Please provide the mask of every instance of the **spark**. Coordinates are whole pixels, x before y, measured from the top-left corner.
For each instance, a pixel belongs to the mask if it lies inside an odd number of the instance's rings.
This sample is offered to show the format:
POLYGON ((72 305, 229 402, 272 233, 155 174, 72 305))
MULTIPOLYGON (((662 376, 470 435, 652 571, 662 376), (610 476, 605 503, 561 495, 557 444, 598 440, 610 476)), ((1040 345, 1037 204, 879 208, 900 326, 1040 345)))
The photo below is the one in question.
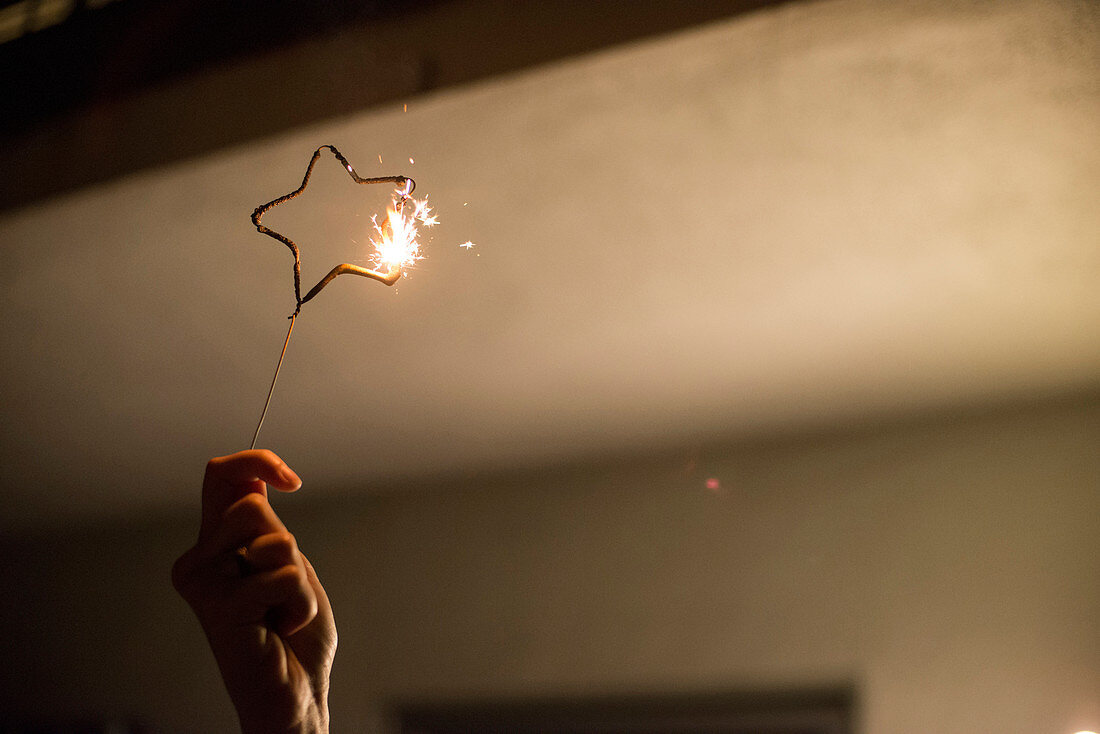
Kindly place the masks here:
POLYGON ((424 200, 414 200, 414 218, 418 220, 426 227, 432 227, 439 222, 438 217, 430 212, 432 211, 428 204, 426 197, 424 200))
POLYGON ((392 206, 388 208, 386 219, 381 223, 377 222, 377 217, 373 217, 374 234, 369 238, 376 251, 371 255, 371 261, 381 269, 392 270, 409 267, 422 258, 420 251, 414 219, 405 216, 396 197, 392 206))
POLYGON ((467 241, 463 243, 459 245, 459 246, 468 250, 474 247, 476 245, 471 241, 467 241))
POLYGON ((431 227, 438 223, 438 217, 434 215, 426 199, 416 199, 409 196, 411 189, 411 180, 407 180, 406 185, 395 191, 384 222, 380 223, 373 216, 374 232, 370 240, 376 251, 370 257, 375 266, 389 270, 409 267, 422 258, 418 236, 417 223, 425 227, 431 227), (411 203, 411 212, 407 211, 411 203))
POLYGON ((410 164, 414 164, 414 160, 411 156, 409 159, 410 164))
POLYGON ((403 112, 407 112, 407 103, 405 104, 403 104, 403 112))

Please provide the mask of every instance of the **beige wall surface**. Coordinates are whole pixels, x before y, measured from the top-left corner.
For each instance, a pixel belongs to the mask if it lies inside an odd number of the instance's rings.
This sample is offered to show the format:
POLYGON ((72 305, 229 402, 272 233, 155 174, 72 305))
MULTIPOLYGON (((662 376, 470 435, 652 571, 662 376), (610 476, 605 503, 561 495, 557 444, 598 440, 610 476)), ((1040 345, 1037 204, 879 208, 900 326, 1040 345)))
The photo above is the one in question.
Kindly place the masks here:
MULTIPOLYGON (((0 526, 184 511, 191 495, 155 490, 210 454, 227 452, 251 437, 293 304, 292 257, 284 246, 257 233, 248 218, 254 207, 295 187, 315 146, 334 142, 365 175, 410 173, 441 215, 420 265, 394 290, 341 278, 302 311, 261 440, 313 478, 317 491, 619 453, 709 434, 759 433, 1096 386, 1100 369, 1100 143, 1100 4, 1074 0, 993 2, 839 0, 793 3, 496 79, 353 115, 94 187, 0 217, 2 342, 13 356, 0 373, 6 423, 0 427, 0 526), (63 491, 70 476, 88 476, 97 490, 74 495, 63 491), (366 446, 385 461, 358 461, 366 446)), ((384 207, 388 191, 356 186, 327 155, 301 198, 270 212, 265 222, 299 241, 306 288, 339 262, 364 262, 370 214, 384 207)))
MULTIPOLYGON (((776 440, 705 447, 584 468, 546 468, 526 476, 474 478, 410 492, 348 498, 301 512, 309 487, 277 505, 317 567, 334 603, 341 637, 332 695, 336 731, 383 730, 388 701, 418 699, 732 691, 840 684, 855 687, 861 730, 873 734, 901 732, 1068 734, 1100 725, 1100 562, 1094 529, 1100 513, 1100 398, 1094 395, 1072 401, 776 440)), ((170 561, 192 539, 195 517, 39 537, 3 547, 2 655, 5 660, 0 710, 10 717, 119 719, 145 722, 157 733, 231 730, 233 717, 199 628, 166 581, 170 561)))

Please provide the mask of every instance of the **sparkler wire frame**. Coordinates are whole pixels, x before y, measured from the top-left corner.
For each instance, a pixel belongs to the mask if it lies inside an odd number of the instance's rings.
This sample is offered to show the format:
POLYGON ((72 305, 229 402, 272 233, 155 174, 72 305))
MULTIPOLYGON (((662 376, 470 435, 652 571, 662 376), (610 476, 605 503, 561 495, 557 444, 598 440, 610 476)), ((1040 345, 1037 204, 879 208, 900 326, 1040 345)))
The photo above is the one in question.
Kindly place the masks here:
POLYGON ((354 181, 358 184, 393 183, 403 187, 395 206, 400 210, 415 188, 415 180, 403 175, 364 178, 359 176, 348 161, 334 145, 323 145, 314 151, 300 186, 293 191, 257 207, 252 214, 251 218, 258 231, 281 242, 289 248, 294 257, 294 282, 296 309, 289 317, 290 323, 263 410, 254 434, 250 448, 255 449, 259 433, 267 413, 295 322, 303 304, 315 297, 328 283, 341 274, 353 274, 375 279, 387 285, 393 285, 401 276, 401 265, 393 265, 384 273, 345 263, 338 264, 308 292, 305 297, 301 297, 301 256, 298 246, 288 237, 263 225, 260 220, 268 210, 298 196, 308 185, 312 171, 323 150, 328 149, 343 166, 354 181))
POLYGON ((415 181, 409 177, 401 175, 363 178, 358 175, 352 166, 334 145, 323 145, 315 150, 305 172, 301 185, 295 190, 257 207, 250 217, 258 232, 278 240, 290 249, 294 257, 294 282, 296 309, 289 318, 293 318, 300 312, 302 305, 314 297, 332 280, 339 275, 347 273, 371 278, 392 286, 401 276, 400 266, 393 266, 385 273, 346 263, 337 265, 302 298, 301 293, 301 256, 297 244, 288 237, 263 225, 261 219, 267 211, 300 195, 308 185, 313 169, 323 150, 328 149, 357 184, 393 183, 404 187, 400 192, 399 207, 407 200, 415 188, 415 181))

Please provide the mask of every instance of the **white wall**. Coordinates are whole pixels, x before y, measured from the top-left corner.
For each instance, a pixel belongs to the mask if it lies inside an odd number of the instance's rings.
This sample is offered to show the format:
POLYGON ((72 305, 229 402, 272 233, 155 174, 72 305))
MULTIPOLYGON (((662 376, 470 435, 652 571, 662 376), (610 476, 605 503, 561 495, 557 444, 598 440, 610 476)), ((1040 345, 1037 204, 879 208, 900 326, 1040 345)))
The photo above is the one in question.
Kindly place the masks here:
MULTIPOLYGON (((902 732, 1065 734, 1100 726, 1100 562, 1094 531, 1100 512, 1100 398, 1095 395, 979 416, 939 418, 862 430, 668 452, 665 456, 571 470, 549 469, 507 479, 479 478, 375 496, 365 494, 302 512, 310 487, 279 504, 331 592, 341 636, 332 696, 337 731, 371 730, 384 718, 385 701, 410 698, 708 691, 845 683, 856 686, 862 730, 874 734, 902 732), (719 493, 704 488, 710 476, 722 481, 719 493)), ((120 717, 145 721, 157 732, 229 731, 233 719, 200 631, 166 581, 171 558, 191 541, 195 517, 30 539, 4 545, 0 622, 4 630, 3 713, 25 715, 120 717)), ((201 467, 180 482, 196 487, 201 467)))

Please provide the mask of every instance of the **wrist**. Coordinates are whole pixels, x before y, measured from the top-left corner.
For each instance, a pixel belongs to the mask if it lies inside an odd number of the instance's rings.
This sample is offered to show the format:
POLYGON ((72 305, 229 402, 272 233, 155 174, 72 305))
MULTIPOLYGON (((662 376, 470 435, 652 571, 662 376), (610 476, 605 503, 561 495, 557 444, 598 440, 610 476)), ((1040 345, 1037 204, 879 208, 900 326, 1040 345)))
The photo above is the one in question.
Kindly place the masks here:
POLYGON ((300 722, 283 727, 272 728, 272 722, 255 718, 240 716, 239 720, 242 734, 329 734, 329 714, 327 705, 309 710, 300 722))
POLYGON ((238 716, 242 734, 329 734, 329 724, 328 689, 327 682, 321 690, 315 690, 315 698, 307 702, 303 701, 288 708, 281 707, 269 698, 264 701, 254 701, 257 705, 247 709, 237 705, 238 716))

